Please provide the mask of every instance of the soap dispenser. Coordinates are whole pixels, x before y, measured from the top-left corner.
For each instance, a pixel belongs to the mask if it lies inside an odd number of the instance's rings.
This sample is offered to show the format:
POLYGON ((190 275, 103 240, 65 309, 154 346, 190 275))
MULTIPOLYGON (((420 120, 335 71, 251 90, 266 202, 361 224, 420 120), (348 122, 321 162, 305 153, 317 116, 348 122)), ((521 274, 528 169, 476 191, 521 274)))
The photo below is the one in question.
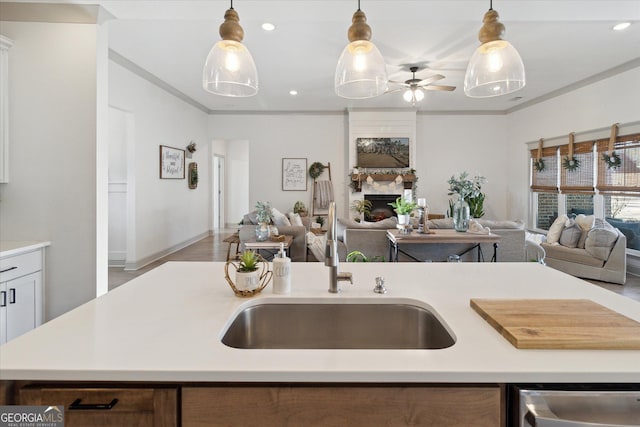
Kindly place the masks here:
POLYGON ((274 258, 273 263, 273 292, 276 294, 286 294, 290 293, 291 287, 291 259, 286 256, 283 242, 280 245, 280 251, 277 257, 274 258))

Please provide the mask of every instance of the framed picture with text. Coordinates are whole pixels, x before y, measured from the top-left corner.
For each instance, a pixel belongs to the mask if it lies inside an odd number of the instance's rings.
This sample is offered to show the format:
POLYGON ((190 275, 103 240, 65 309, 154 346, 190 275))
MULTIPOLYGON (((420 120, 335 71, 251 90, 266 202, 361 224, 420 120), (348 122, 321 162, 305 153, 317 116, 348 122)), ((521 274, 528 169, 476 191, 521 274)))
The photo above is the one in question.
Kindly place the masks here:
POLYGON ((185 150, 166 146, 160 144, 160 179, 185 179, 185 150))
POLYGON ((307 158, 282 158, 282 191, 307 191, 307 158))

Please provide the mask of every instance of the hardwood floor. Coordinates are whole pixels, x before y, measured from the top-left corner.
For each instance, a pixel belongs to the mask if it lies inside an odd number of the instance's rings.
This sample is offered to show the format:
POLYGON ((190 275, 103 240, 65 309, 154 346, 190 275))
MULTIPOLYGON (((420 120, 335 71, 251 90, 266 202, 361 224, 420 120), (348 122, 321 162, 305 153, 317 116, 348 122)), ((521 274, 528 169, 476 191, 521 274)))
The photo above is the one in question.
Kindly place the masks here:
MULTIPOLYGON (((113 289, 146 272, 168 261, 226 261, 228 244, 222 241, 237 231, 234 229, 224 229, 181 250, 175 252, 152 263, 136 271, 126 271, 122 268, 112 267, 109 268, 109 290, 113 289)), ((627 281, 624 286, 591 280, 586 280, 593 284, 636 300, 640 302, 640 277, 627 274, 627 281)), ((233 244, 232 251, 236 248, 233 244)))

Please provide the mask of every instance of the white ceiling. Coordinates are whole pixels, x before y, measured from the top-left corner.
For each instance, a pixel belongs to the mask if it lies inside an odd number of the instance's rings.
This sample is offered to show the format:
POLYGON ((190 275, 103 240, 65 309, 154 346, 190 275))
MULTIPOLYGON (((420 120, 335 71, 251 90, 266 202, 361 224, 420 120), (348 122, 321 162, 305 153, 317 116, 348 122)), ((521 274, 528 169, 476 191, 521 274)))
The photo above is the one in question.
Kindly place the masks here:
MULTIPOLYGON (((361 8, 366 14, 373 33, 372 40, 384 55, 391 80, 410 79, 409 66, 414 64, 428 67, 418 73, 418 78, 437 73, 447 76, 437 84, 458 86, 454 92, 428 91, 425 100, 415 106, 421 111, 508 111, 549 97, 569 87, 629 68, 640 66, 640 0, 615 1, 611 0, 494 0, 493 4, 506 28, 506 38, 517 48, 525 64, 527 83, 523 90, 506 96, 475 100, 465 96, 462 87, 467 63, 478 43, 477 35, 484 14, 489 7, 489 0, 449 0, 441 1, 361 0, 361 8), (612 31, 612 25, 623 21, 635 21, 635 25, 622 32, 612 31)), ((398 92, 367 100, 349 100, 338 97, 333 90, 334 71, 340 53, 348 42, 346 34, 358 0, 237 0, 233 3, 245 32, 244 42, 253 55, 259 73, 259 93, 252 98, 231 98, 217 96, 204 91, 201 85, 202 68, 209 49, 219 39, 218 28, 230 3, 216 0, 183 0, 177 1, 113 0, 75 1, 69 0, 56 3, 100 4, 116 18, 108 22, 111 49, 211 111, 343 111, 349 108, 410 108, 398 92), (265 21, 277 25, 274 32, 265 32, 260 27, 265 21), (294 97, 288 94, 293 88, 300 93, 294 97)))

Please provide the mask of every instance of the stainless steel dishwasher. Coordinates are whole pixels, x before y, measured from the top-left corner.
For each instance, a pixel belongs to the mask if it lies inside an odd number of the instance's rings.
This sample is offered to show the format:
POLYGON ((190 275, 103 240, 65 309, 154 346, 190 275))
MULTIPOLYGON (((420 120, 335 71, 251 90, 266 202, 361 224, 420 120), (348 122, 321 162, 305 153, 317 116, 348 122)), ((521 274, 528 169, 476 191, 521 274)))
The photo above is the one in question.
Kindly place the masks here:
POLYGON ((579 387, 569 387, 565 390, 554 387, 547 389, 543 387, 529 388, 517 388, 519 406, 518 413, 518 424, 511 423, 520 427, 619 427, 640 426, 640 390, 600 390, 596 389, 592 390, 585 386, 579 387))

